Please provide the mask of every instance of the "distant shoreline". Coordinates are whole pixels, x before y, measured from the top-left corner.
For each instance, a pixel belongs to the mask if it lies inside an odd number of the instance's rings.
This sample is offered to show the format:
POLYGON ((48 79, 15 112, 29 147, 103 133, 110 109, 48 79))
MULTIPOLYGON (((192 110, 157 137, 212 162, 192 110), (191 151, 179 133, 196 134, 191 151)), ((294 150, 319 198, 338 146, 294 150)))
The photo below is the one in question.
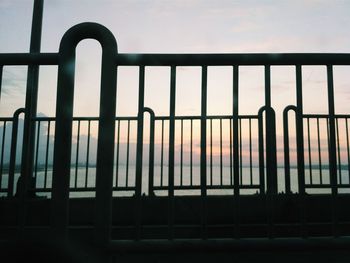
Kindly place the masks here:
MULTIPOLYGON (((53 167, 53 165, 51 164, 46 166, 44 165, 39 165, 33 172, 38 171, 36 172, 41 172, 46 170, 47 168, 47 171, 52 171, 53 167)), ((75 169, 76 167, 80 169, 88 167, 89 168, 96 168, 96 164, 89 164, 87 167, 86 164, 78 164, 77 167, 74 163, 72 166, 71 164, 71 169, 75 169)), ((324 170, 328 170, 330 165, 326 164, 321 166, 317 165, 312 165, 311 168, 312 170, 319 169, 324 170)), ((2 172, 9 172, 9 166, 8 164, 4 164, 2 170, 2 172)), ((347 165, 342 165, 340 166, 341 170, 350 170, 350 167, 347 165)), ((19 173, 21 171, 21 167, 20 165, 16 165, 15 169, 15 173, 19 173)), ((290 165, 290 169, 296 169, 299 167, 296 165, 290 165)), ((283 169, 286 167, 283 165, 278 165, 277 168, 279 169, 283 169)), ((250 168, 250 165, 243 165, 242 168, 250 168)), ((193 164, 193 167, 200 167, 200 164, 193 164)), ((212 165, 212 167, 220 167, 220 164, 214 164, 216 165, 212 165)), ((188 164, 183 164, 183 167, 190 167, 190 165, 188 164)), ((221 166, 226 168, 231 166, 229 165, 223 164, 224 165, 221 166)), ((252 168, 261 168, 258 166, 253 164, 252 168)), ((310 169, 310 165, 305 165, 305 169, 310 169)), ((122 166, 126 166, 125 162, 118 165, 122 166)), ((135 164, 131 163, 129 163, 129 167, 131 166, 135 166, 135 164)), ((155 164, 155 167, 160 167, 160 164, 155 164)), ((168 167, 168 164, 163 164, 163 167, 168 167)), ((180 164, 175 164, 175 167, 180 167, 180 164)), ((144 167, 148 167, 148 163, 142 166, 144 167)), ((339 166, 337 166, 337 171, 339 168, 339 166)), ((207 165, 208 168, 211 165, 207 165)))

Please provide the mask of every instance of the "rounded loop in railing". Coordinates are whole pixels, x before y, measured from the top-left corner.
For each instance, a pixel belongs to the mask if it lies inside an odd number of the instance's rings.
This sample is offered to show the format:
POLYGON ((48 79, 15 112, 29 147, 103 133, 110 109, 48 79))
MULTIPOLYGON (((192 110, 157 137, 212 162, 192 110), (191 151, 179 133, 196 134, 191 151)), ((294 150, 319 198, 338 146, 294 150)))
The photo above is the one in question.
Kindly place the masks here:
POLYGON ((294 111, 297 117, 298 108, 294 105, 288 105, 283 111, 283 130, 284 150, 284 159, 285 179, 285 188, 286 194, 290 194, 292 193, 291 188, 290 167, 290 157, 289 138, 289 134, 288 115, 289 111, 294 111))
MULTIPOLYGON (((14 185, 14 178, 16 161, 17 147, 18 127, 18 123, 19 115, 23 113, 24 115, 25 111, 25 108, 19 108, 14 112, 13 117, 12 129, 11 142, 10 154, 9 169, 8 190, 8 197, 13 197, 14 185)), ((17 192, 25 189, 23 189, 23 187, 17 187, 17 192)))
POLYGON ((112 33, 104 26, 94 23, 81 23, 68 30, 64 35, 61 41, 59 58, 58 79, 56 110, 56 119, 53 172, 52 195, 52 226, 55 233, 65 237, 67 236, 69 193, 69 185, 71 152, 73 109, 74 87, 75 59, 75 52, 77 44, 84 39, 95 39, 101 44, 102 48, 101 80, 100 89, 100 105, 96 170, 96 241, 100 244, 105 244, 109 242, 110 238, 110 230, 113 172, 116 101, 116 66, 115 59, 117 52, 117 43, 112 33))
POLYGON ((299 194, 305 194, 305 184, 303 154, 304 149, 302 143, 303 138, 303 134, 302 127, 303 117, 300 110, 297 106, 293 105, 288 105, 283 111, 283 123, 284 145, 284 156, 285 168, 286 192, 291 193, 290 164, 290 160, 289 153, 290 155, 289 142, 289 134, 288 115, 289 111, 295 111, 295 119, 296 137, 297 153, 296 151, 297 156, 298 184, 298 188, 299 194))
POLYGON ((150 108, 146 107, 143 108, 143 113, 147 112, 150 116, 150 130, 149 149, 149 169, 148 188, 148 195, 150 196, 154 196, 154 161, 155 133, 155 115, 154 111, 150 108))
POLYGON ((148 107, 144 107, 143 110, 143 112, 148 112, 149 113, 151 118, 154 119, 155 118, 155 114, 153 110, 152 109, 148 107))
POLYGON ((268 194, 276 194, 278 189, 277 188, 277 170, 276 149, 276 145, 275 110, 270 106, 265 105, 260 108, 258 112, 258 125, 259 147, 259 165, 260 183, 261 187, 260 191, 262 194, 265 190, 265 156, 266 158, 266 179, 267 185, 266 189, 268 194), (266 125, 271 125, 265 127, 266 131, 266 136, 264 139, 263 120, 263 114, 265 111, 265 115, 266 125), (266 148, 264 151, 264 141, 266 141, 266 148), (264 155, 266 151, 266 156, 264 155))
POLYGON ((63 36, 60 43, 59 52, 63 57, 66 55, 71 55, 71 52, 74 52, 76 47, 81 40, 86 39, 94 39, 98 41, 101 45, 102 51, 111 52, 117 54, 117 43, 115 38, 111 31, 105 27, 97 23, 88 22, 84 22, 76 25, 70 28, 63 36))

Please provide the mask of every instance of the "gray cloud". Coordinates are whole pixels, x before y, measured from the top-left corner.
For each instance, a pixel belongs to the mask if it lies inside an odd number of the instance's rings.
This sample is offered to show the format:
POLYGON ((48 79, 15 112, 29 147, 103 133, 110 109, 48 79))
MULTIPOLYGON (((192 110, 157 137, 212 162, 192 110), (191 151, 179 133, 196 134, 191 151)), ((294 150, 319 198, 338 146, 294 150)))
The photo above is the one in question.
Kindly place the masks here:
POLYGON ((27 70, 22 67, 5 67, 3 71, 2 86, 1 92, 4 94, 9 95, 24 94, 25 92, 26 82, 26 78, 27 70))

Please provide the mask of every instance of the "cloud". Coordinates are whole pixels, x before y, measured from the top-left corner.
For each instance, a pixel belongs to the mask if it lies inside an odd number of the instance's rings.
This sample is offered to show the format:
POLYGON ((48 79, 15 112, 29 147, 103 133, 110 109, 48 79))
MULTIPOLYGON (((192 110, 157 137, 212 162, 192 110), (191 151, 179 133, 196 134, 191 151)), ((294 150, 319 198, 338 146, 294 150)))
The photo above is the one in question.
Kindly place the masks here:
POLYGON ((9 95, 23 94, 25 93, 26 81, 26 76, 27 70, 22 67, 5 67, 3 73, 2 84, 2 88, 1 92, 4 94, 9 95))

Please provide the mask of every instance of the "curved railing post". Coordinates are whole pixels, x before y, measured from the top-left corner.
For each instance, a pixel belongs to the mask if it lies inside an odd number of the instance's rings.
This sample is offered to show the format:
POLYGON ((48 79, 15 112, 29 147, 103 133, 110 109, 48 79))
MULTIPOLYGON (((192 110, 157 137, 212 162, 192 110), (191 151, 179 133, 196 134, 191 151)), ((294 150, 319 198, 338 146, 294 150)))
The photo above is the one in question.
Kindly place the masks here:
POLYGON ((290 110, 294 111, 296 115, 295 119, 296 123, 296 127, 298 124, 298 111, 297 107, 293 105, 289 105, 284 109, 283 114, 283 129, 284 149, 284 159, 285 179, 285 190, 286 194, 291 194, 291 188, 290 167, 290 157, 289 138, 289 129, 288 114, 290 110))
POLYGON ((293 105, 289 105, 284 109, 283 113, 284 147, 285 174, 285 188, 287 194, 291 194, 290 163, 289 148, 289 136, 288 113, 292 109, 295 113, 296 140, 297 152, 298 190, 299 205, 300 215, 299 214, 301 227, 300 231, 302 237, 306 237, 306 224, 305 189, 304 157, 303 152, 303 136, 302 127, 303 117, 298 107, 293 105))
POLYGON ((151 108, 145 107, 144 110, 144 112, 148 112, 150 115, 150 129, 149 148, 149 169, 148 188, 148 195, 150 196, 154 196, 154 150, 155 130, 155 114, 153 110, 151 108))
POLYGON ((266 107, 264 106, 259 109, 258 114, 258 142, 259 162, 259 183, 260 187, 259 192, 261 194, 265 194, 265 169, 264 150, 264 140, 263 121, 263 111, 264 113, 266 107))
POLYGON ((97 243, 103 245, 109 242, 111 231, 111 215, 112 193, 115 120, 116 104, 116 63, 115 59, 117 52, 117 44, 113 35, 107 28, 95 23, 83 23, 75 26, 68 30, 63 37, 60 44, 60 54, 58 72, 58 86, 57 91, 55 135, 52 192, 52 226, 54 233, 66 238, 67 233, 69 209, 68 210, 69 192, 69 185, 71 154, 72 126, 73 110, 74 84, 75 62, 75 50, 77 45, 81 40, 91 38, 100 42, 102 49, 101 81, 100 94, 100 106, 98 136, 96 173, 96 181, 95 238, 97 243))
POLYGON ((266 146, 266 194, 276 195, 278 190, 277 185, 277 161, 276 138, 276 121, 275 112, 273 108, 269 106, 264 106, 259 109, 258 114, 258 123, 259 156, 259 168, 260 192, 263 192, 265 189, 265 179, 264 170, 265 166, 264 153, 264 141, 266 146), (265 112, 266 133, 264 138, 263 123, 263 112, 265 112))
POLYGON ((304 163, 304 157, 303 152, 304 148, 302 142, 303 144, 303 137, 302 126, 303 118, 300 112, 299 108, 293 105, 289 105, 284 109, 283 113, 284 147, 284 152, 285 174, 285 183, 286 193, 291 193, 290 165, 289 133, 288 112, 292 109, 295 113, 296 140, 297 150, 297 159, 298 181, 298 190, 299 194, 305 194, 305 186, 304 163))
POLYGON ((18 127, 18 122, 19 116, 20 114, 25 112, 25 108, 20 108, 15 111, 15 112, 13 116, 12 131, 11 143, 10 156, 9 169, 8 190, 8 197, 13 197, 14 185, 14 178, 16 161, 17 147, 18 127))
POLYGON ((272 107, 267 107, 266 110, 266 157, 267 179, 267 192, 270 194, 277 194, 278 190, 277 181, 277 160, 276 137, 276 123, 275 112, 272 107))

